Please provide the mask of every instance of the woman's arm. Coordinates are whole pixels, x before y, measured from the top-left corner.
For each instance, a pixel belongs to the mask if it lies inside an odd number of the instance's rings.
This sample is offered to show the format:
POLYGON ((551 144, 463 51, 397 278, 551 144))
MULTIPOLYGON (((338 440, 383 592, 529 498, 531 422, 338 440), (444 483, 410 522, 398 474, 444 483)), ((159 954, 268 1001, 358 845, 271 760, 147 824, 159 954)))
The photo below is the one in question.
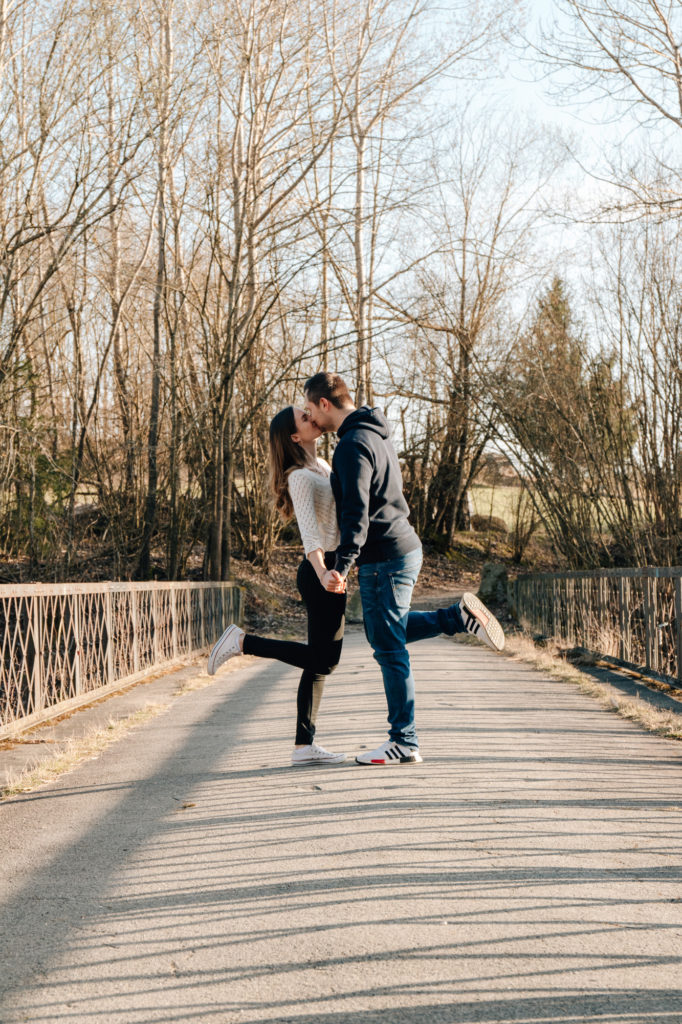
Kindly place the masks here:
POLYGON ((307 553, 307 557, 314 569, 320 581, 327 571, 324 559, 324 553, 321 547, 307 553))
POLYGON ((318 526, 313 494, 313 484, 308 475, 303 471, 294 470, 288 477, 288 487, 305 553, 320 579, 327 571, 324 562, 324 550, 318 526))
POLYGON ((319 530, 313 495, 313 483, 304 471, 294 470, 288 477, 288 486, 306 556, 312 565, 322 585, 327 589, 336 592, 342 592, 346 589, 343 581, 337 580, 335 573, 332 577, 324 562, 324 549, 319 530))

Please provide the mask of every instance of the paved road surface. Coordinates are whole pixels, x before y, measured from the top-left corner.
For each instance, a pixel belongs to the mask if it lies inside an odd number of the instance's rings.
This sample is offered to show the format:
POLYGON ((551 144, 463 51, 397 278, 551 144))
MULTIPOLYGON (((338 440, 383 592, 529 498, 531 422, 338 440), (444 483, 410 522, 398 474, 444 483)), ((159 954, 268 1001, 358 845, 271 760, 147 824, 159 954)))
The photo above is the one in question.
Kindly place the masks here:
MULTIPOLYGON (((174 702, 170 709, 49 787, 0 806, 3 890, 0 911, 0 1021, 4 1024, 144 1024, 148 1022, 362 1024, 643 1022, 665 1024, 682 1021, 682 746, 649 736, 567 686, 489 652, 441 639, 413 647, 423 766, 379 770, 348 765, 310 769, 288 768, 296 672, 257 660, 174 702)), ((336 750, 372 746, 383 738, 385 712, 376 669, 362 636, 350 635, 341 669, 331 678, 321 715, 320 739, 336 750)))

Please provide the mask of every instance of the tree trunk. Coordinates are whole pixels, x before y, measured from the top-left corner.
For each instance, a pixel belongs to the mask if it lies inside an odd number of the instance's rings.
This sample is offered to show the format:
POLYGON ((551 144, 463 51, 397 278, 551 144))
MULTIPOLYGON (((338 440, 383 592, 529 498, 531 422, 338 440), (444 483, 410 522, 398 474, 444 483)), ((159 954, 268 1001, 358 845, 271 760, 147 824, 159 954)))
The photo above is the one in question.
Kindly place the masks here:
POLYGON ((165 254, 166 238, 165 194, 168 168, 168 122, 171 80, 172 76, 172 42, 170 18, 172 11, 172 3, 162 7, 160 21, 160 53, 159 76, 161 88, 159 136, 157 171, 157 266, 153 310, 153 348, 150 411, 147 452, 147 493, 144 515, 142 540, 137 574, 140 579, 148 579, 151 571, 151 543, 157 517, 158 495, 158 447, 160 424, 161 349, 161 321, 165 304, 166 266, 165 254))
POLYGON ((370 388, 368 358, 366 273, 365 268, 364 237, 364 213, 365 139, 359 126, 356 144, 356 167, 354 225, 354 249, 356 282, 355 299, 356 363, 356 392, 355 401, 358 406, 366 404, 370 399, 370 388))

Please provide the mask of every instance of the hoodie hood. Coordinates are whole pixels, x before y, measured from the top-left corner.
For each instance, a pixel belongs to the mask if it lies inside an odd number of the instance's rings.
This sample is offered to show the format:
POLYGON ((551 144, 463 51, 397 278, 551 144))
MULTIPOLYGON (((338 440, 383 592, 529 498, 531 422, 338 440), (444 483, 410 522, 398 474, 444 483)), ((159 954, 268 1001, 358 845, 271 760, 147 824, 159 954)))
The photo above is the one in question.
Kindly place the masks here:
POLYGON ((340 426, 337 432, 339 439, 349 431, 355 429, 365 429, 373 432, 385 439, 389 437, 390 432, 388 423, 381 409, 377 407, 371 408, 367 406, 362 406, 347 416, 340 426))

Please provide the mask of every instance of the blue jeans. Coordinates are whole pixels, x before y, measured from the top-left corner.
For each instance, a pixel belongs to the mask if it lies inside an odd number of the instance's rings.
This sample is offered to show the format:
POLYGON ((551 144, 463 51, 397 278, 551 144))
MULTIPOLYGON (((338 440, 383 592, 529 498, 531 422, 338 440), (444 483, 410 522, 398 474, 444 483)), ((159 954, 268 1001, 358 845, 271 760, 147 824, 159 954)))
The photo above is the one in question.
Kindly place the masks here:
POLYGON ((422 551, 421 547, 405 555, 388 561, 363 564, 357 568, 362 604, 365 633, 381 668, 388 708, 389 734, 391 740, 412 747, 419 747, 414 718, 415 687, 406 644, 417 640, 464 631, 464 625, 457 605, 431 612, 410 612, 411 595, 422 565, 422 551))

